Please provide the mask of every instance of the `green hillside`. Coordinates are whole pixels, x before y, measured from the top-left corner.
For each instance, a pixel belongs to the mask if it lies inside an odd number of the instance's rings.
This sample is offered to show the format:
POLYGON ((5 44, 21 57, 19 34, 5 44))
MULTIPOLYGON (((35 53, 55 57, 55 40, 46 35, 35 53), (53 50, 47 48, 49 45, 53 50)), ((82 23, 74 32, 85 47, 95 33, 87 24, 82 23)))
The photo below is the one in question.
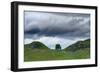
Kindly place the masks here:
POLYGON ((49 49, 47 46, 40 42, 36 41, 34 42, 33 42, 29 44, 24 45, 25 48, 38 49, 49 49))
POLYGON ((71 45, 66 48, 65 49, 65 50, 70 51, 74 51, 82 49, 90 48, 90 39, 87 39, 83 41, 79 41, 71 45))
POLYGON ((88 41, 90 41, 88 38, 87 40, 81 41, 79 41, 71 45, 63 50, 59 50, 55 49, 53 50, 48 48, 47 46, 40 42, 36 41, 29 44, 24 45, 24 60, 25 62, 36 61, 40 61, 55 60, 64 60, 79 59, 85 59, 90 58, 90 42, 88 41), (74 47, 74 51, 73 49, 74 47))

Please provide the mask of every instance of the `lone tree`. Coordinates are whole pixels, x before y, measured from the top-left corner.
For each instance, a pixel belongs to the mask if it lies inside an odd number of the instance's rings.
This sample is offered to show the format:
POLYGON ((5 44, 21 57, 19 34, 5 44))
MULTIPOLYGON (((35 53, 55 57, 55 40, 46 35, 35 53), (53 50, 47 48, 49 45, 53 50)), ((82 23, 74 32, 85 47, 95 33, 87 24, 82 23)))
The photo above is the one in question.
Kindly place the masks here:
POLYGON ((56 44, 55 49, 57 50, 61 50, 61 48, 60 44, 56 44))

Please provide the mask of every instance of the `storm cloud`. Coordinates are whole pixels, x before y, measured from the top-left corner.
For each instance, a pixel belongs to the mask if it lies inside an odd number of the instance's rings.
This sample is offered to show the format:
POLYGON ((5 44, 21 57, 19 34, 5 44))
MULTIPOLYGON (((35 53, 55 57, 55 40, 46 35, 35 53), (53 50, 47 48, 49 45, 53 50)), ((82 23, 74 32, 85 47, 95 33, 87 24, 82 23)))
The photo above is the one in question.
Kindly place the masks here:
POLYGON ((24 29, 25 27, 24 32, 25 36, 23 37, 26 39, 34 39, 32 40, 40 39, 42 37, 55 37, 59 38, 70 39, 70 40, 80 38, 84 39, 85 38, 89 38, 90 36, 90 14, 74 13, 67 13, 51 12, 41 12, 25 11, 24 14, 24 29))
POLYGON ((73 37, 71 38, 76 37, 89 37, 90 33, 89 34, 90 30, 90 15, 88 14, 84 14, 68 13, 54 13, 38 12, 25 12, 25 38, 29 37, 29 38, 33 37, 35 40, 35 36, 39 37, 42 36, 51 36, 64 37, 68 37, 66 38, 71 37, 69 38, 73 37))

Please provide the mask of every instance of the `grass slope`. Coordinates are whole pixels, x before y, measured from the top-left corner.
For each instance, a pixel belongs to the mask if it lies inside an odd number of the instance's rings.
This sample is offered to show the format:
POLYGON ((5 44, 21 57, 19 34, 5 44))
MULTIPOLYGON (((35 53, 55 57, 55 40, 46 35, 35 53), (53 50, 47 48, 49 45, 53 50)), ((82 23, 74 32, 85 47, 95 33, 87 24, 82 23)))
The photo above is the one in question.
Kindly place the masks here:
POLYGON ((81 49, 90 48, 90 39, 87 39, 83 41, 79 41, 71 45, 64 49, 66 50, 69 51, 67 50, 72 51, 76 51, 81 49))
POLYGON ((34 42, 33 42, 29 44, 24 45, 25 48, 30 48, 37 49, 50 49, 42 43, 37 41, 36 41, 34 42), (33 47, 34 47, 35 48, 33 48, 33 47))
POLYGON ((59 50, 52 50, 50 49, 42 43, 40 42, 33 42, 30 44, 24 45, 24 61, 28 61, 26 62, 33 61, 39 61, 54 60, 64 60, 79 59, 85 59, 90 58, 90 48, 83 48, 85 49, 82 48, 75 51, 63 50, 57 51, 59 50), (32 48, 32 45, 35 45, 35 48, 32 48))
POLYGON ((34 49, 34 50, 26 48, 24 52, 25 52, 24 57, 24 61, 39 61, 52 60, 67 60, 71 59, 69 60, 74 59, 85 59, 90 58, 90 52, 88 48, 83 50, 79 50, 74 52, 68 51, 64 51, 50 50, 42 50, 34 49))

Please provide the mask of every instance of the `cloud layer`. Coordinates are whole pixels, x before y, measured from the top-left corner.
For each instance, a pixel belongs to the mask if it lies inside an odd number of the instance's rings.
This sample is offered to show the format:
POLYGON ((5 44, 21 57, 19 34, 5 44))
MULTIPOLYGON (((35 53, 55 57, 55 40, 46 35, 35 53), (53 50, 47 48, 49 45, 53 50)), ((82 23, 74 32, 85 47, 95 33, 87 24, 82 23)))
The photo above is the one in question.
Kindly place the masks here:
POLYGON ((60 13, 44 12, 31 12, 25 11, 24 16, 25 14, 24 22, 25 20, 25 30, 24 28, 25 39, 30 39, 37 40, 44 37, 55 37, 61 39, 71 40, 75 40, 79 38, 80 39, 89 38, 90 36, 90 14, 86 14, 74 13, 60 13))

